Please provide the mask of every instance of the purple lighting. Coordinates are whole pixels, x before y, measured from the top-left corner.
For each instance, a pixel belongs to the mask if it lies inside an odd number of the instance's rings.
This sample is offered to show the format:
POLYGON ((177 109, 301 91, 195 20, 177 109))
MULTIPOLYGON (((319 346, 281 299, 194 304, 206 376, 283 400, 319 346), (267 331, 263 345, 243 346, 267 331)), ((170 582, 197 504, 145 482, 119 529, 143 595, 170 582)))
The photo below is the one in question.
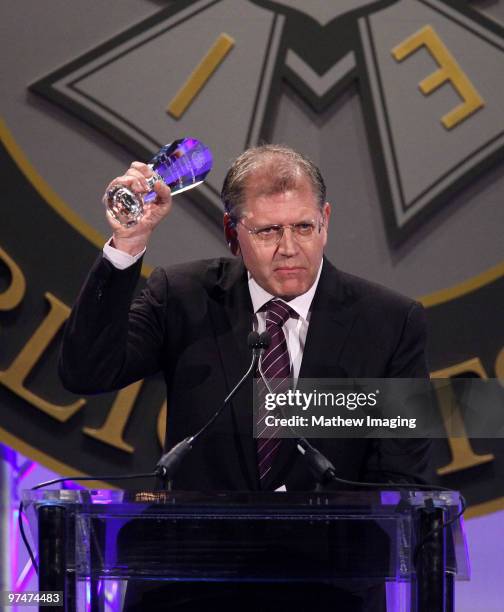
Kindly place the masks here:
MULTIPOLYGON (((173 194, 179 193, 195 186, 203 181, 212 168, 213 161, 210 149, 197 139, 184 137, 162 147, 151 161, 152 170, 157 172, 163 180, 170 188, 173 194)), ((152 191, 143 198, 147 203, 156 197, 156 193, 152 191)))

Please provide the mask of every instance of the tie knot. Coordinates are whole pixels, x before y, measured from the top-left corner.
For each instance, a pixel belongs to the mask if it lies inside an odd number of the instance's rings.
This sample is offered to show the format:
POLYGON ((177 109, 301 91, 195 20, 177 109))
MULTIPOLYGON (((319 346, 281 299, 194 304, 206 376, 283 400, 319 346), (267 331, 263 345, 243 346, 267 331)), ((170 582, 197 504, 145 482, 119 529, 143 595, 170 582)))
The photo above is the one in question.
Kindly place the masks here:
POLYGON ((282 327, 290 317, 297 318, 297 313, 285 303, 275 299, 270 301, 265 305, 266 311, 266 323, 267 327, 272 324, 282 327))

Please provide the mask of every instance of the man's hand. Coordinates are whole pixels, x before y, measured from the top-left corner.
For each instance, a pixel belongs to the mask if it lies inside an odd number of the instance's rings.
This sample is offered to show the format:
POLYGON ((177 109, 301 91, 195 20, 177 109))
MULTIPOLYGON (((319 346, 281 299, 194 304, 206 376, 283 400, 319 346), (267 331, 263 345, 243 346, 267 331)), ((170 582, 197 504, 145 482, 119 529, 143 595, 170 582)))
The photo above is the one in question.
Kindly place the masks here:
MULTIPOLYGON (((112 246, 133 256, 138 254, 146 247, 151 234, 164 217, 171 211, 172 199, 170 189, 161 181, 157 181, 153 189, 157 195, 156 199, 144 204, 144 214, 134 226, 124 227, 107 213, 107 219, 113 231, 113 239, 112 246)), ((150 191, 146 179, 151 177, 153 173, 147 164, 139 162, 133 162, 125 174, 114 179, 107 187, 103 200, 105 204, 108 191, 113 187, 119 185, 124 186, 137 195, 144 196, 150 191)))

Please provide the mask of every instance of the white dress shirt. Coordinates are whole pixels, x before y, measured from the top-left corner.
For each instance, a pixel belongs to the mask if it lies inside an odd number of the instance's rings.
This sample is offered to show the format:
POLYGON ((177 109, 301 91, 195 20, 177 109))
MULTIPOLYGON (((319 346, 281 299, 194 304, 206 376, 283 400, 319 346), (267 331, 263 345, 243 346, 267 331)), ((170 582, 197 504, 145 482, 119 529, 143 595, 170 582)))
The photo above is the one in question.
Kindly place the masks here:
POLYGON ((134 256, 119 250, 111 246, 112 238, 110 238, 104 246, 103 249, 103 254, 105 258, 112 263, 115 268, 122 270, 128 268, 142 257, 146 250, 145 247, 141 252, 134 256))

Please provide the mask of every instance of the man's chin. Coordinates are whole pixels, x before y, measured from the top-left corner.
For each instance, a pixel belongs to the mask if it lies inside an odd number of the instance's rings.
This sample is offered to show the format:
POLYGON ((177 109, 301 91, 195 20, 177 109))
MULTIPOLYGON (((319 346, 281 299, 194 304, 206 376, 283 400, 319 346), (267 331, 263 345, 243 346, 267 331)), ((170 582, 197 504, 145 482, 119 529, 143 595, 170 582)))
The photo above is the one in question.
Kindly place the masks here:
POLYGON ((275 291, 275 295, 287 301, 291 300, 306 292, 309 288, 306 283, 302 283, 298 281, 291 280, 287 282, 281 283, 278 287, 278 291, 275 291))

